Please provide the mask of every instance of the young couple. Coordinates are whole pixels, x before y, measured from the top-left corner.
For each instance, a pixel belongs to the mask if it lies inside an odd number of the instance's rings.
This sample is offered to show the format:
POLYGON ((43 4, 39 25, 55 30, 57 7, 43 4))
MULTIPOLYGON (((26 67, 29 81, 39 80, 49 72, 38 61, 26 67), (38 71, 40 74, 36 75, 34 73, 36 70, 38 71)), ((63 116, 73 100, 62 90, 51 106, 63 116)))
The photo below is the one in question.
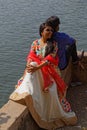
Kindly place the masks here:
POLYGON ((31 45, 31 47, 30 51, 27 56, 27 61, 26 68, 22 77, 18 82, 17 86, 14 92, 10 95, 10 99, 17 102, 24 104, 27 106, 33 118, 39 126, 40 127, 46 129, 53 129, 57 128, 62 127, 65 125, 72 125, 76 124, 77 120, 77 118, 75 114, 72 110, 69 102, 67 101, 66 96, 67 85, 66 84, 63 80, 60 75, 60 72, 58 68, 63 69, 67 66, 68 57, 67 59, 66 56, 66 51, 65 44, 69 43, 67 44, 71 47, 72 45, 75 50, 74 49, 74 54, 72 54, 73 60, 73 62, 78 62, 78 59, 76 49, 75 40, 67 35, 66 34, 57 32, 59 29, 60 19, 56 16, 52 16, 46 20, 46 22, 41 24, 39 30, 40 38, 35 40, 31 45), (64 46, 63 42, 65 42, 64 46), (63 50, 62 48, 63 45, 63 50))

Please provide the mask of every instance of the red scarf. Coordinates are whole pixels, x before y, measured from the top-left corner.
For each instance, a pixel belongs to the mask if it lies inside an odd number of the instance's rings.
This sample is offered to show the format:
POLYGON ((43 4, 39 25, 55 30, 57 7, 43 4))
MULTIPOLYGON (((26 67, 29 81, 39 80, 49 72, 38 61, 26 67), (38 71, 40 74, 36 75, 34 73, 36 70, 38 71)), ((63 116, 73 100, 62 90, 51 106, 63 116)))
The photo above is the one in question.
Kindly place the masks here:
MULTIPOLYGON (((44 83, 44 88, 43 89, 45 90, 53 83, 52 78, 54 79, 57 85, 58 90, 63 96, 66 88, 66 85, 62 78, 59 76, 58 71, 57 73, 55 69, 51 64, 47 64, 49 65, 46 65, 43 67, 41 69, 43 75, 44 83)), ((39 64, 43 62, 43 61, 47 61, 46 60, 55 65, 58 66, 58 62, 59 62, 58 56, 54 58, 50 55, 46 56, 42 61, 39 57, 39 56, 36 55, 35 52, 31 51, 28 55, 27 58, 27 62, 30 58, 31 59, 39 64)))

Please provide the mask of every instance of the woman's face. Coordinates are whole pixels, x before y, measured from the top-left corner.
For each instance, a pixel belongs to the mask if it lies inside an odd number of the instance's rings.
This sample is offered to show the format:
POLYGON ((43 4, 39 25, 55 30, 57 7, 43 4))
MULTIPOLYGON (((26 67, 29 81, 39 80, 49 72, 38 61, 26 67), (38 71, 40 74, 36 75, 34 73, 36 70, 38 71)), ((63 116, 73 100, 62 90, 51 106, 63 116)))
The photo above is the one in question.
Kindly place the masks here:
POLYGON ((41 33, 43 38, 46 40, 47 40, 47 39, 52 37, 53 31, 52 27, 48 26, 46 26, 42 33, 41 33))

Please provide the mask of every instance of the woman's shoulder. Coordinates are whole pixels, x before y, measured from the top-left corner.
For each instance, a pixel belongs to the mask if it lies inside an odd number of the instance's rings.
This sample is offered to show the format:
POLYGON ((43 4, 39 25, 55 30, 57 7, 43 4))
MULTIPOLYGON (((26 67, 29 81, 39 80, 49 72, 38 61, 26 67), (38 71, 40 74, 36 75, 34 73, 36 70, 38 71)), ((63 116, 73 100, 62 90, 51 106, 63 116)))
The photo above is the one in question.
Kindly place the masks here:
POLYGON ((33 41, 31 45, 31 50, 36 51, 39 45, 39 39, 37 39, 33 41))
POLYGON ((35 46, 40 44, 40 39, 37 39, 33 41, 32 45, 36 45, 35 46))
POLYGON ((37 44, 39 39, 37 39, 32 42, 35 44, 37 44))

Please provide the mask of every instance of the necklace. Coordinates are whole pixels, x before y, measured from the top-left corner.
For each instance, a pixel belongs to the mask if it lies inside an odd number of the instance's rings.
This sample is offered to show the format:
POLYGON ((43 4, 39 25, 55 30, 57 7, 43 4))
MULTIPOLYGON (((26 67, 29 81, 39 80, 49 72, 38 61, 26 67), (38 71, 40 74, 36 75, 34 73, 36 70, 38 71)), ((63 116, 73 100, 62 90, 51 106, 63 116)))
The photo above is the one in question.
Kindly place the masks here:
POLYGON ((41 39, 40 40, 40 47, 42 47, 46 46, 46 42, 42 42, 44 41, 41 39))
POLYGON ((40 47, 41 55, 44 56, 45 52, 46 42, 45 44, 41 38, 40 40, 40 47))

